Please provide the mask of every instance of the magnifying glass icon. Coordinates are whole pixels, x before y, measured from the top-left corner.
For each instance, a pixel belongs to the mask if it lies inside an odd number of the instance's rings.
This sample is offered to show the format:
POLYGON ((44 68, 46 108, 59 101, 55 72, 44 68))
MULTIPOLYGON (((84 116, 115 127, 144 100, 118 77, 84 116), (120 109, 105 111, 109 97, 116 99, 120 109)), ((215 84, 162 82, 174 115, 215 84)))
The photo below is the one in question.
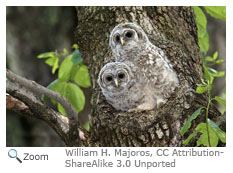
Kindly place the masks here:
POLYGON ((14 149, 12 149, 8 151, 8 156, 11 158, 16 158, 21 164, 22 162, 17 156, 17 151, 14 149))

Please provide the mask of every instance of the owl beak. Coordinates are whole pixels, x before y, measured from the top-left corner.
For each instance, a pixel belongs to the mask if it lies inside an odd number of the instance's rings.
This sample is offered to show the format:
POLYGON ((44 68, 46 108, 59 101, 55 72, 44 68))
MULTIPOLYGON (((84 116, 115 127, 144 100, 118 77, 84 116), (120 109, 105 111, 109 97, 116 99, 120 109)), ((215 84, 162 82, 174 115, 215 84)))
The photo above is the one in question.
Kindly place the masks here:
POLYGON ((114 80, 116 87, 118 87, 119 86, 118 81, 119 80, 115 79, 114 80))
POLYGON ((122 37, 120 38, 121 44, 122 45, 124 45, 125 42, 123 38, 122 37))

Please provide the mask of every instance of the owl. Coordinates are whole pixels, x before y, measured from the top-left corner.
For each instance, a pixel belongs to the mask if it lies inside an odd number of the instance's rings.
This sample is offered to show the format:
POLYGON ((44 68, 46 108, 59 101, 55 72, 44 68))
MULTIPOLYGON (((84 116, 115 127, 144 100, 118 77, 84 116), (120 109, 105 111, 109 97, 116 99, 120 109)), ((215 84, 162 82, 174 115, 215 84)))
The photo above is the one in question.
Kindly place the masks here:
POLYGON ((126 64, 133 64, 134 68, 138 69, 137 73, 139 73, 142 79, 147 90, 144 92, 149 92, 156 101, 157 108, 164 104, 179 84, 179 82, 177 74, 174 70, 170 62, 163 51, 163 50, 157 47, 150 42, 146 34, 141 27, 134 23, 123 23, 116 26, 112 31, 110 35, 109 45, 111 48, 116 62, 122 62, 126 64))
POLYGON ((137 71, 138 71, 137 66, 136 69, 132 63, 126 64, 122 62, 112 62, 105 65, 100 71, 98 79, 98 83, 108 103, 112 105, 116 110, 129 111, 144 110, 148 110, 152 109, 156 106, 156 102, 148 89, 145 85, 140 75, 137 71))

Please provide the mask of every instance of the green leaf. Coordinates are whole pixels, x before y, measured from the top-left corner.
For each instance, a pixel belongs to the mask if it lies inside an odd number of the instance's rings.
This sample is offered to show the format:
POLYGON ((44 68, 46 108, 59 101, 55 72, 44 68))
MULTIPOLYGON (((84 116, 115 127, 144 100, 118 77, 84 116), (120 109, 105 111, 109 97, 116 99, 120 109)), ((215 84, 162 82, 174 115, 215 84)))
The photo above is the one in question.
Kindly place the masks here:
MULTIPOLYGON (((58 83, 57 84, 54 89, 57 91, 68 100, 69 100, 66 96, 67 84, 68 84, 67 82, 58 80, 60 82, 58 83)), ((60 113, 64 115, 67 115, 65 110, 61 104, 59 103, 57 103, 57 108, 60 113)))
POLYGON ((195 130, 193 133, 189 135, 189 137, 185 140, 183 142, 184 145, 187 145, 189 143, 191 139, 197 135, 197 132, 195 130))
POLYGON ((206 134, 207 130, 206 129, 206 123, 202 123, 198 124, 198 125, 195 130, 197 132, 198 132, 202 133, 202 136, 201 134, 202 137, 201 136, 197 142, 197 145, 195 146, 200 146, 201 144, 205 146, 208 146, 208 136, 204 135, 205 136, 203 136, 203 132, 205 134, 206 134))
POLYGON ((53 57, 57 55, 56 54, 55 52, 48 52, 40 54, 36 57, 40 59, 43 58, 53 57))
MULTIPOLYGON (((79 112, 84 108, 85 102, 85 97, 82 90, 77 86, 75 84, 64 82, 62 82, 62 88, 59 93, 67 99, 71 104, 76 111, 79 112)), ((61 114, 66 115, 66 112, 62 105, 59 102, 58 105, 58 109, 61 114)))
POLYGON ((218 73, 215 69, 208 67, 207 67, 209 72, 213 74, 217 74, 218 73))
MULTIPOLYGON (((47 102, 48 97, 47 96, 43 94, 41 97, 41 100, 45 102, 46 100, 47 102)), ((50 83, 47 87, 49 90, 53 84, 54 86, 54 82, 55 84, 57 80, 54 80, 54 81, 50 83)), ((52 103, 57 104, 55 102, 52 103)), ((55 100, 54 99, 54 101, 55 101, 55 100)))
POLYGON ((220 59, 219 59, 214 62, 217 64, 219 64, 224 62, 224 60, 220 59))
POLYGON ((204 6, 205 9, 207 13, 211 15, 213 17, 219 19, 226 20, 226 6, 204 6))
POLYGON ((216 97, 212 99, 215 100, 219 98, 218 102, 223 106, 219 106, 218 109, 221 113, 223 115, 226 111, 226 87, 223 91, 223 94, 222 92, 221 97, 216 96, 216 97))
POLYGON ((215 100, 226 108, 226 100, 223 98, 216 96, 212 99, 215 100))
POLYGON ((87 122, 82 126, 88 131, 90 130, 89 122, 87 122))
POLYGON ((216 72, 218 73, 212 75, 215 77, 221 77, 225 75, 225 71, 219 71, 221 72, 216 72))
POLYGON ((53 66, 54 65, 57 58, 58 57, 51 57, 47 59, 46 59, 45 63, 49 65, 49 66, 53 66))
POLYGON ((73 47, 76 51, 78 49, 78 45, 77 44, 73 44, 72 49, 73 47))
POLYGON ((52 73, 53 75, 58 68, 59 66, 59 59, 57 57, 56 59, 52 69, 52 73))
POLYGON ((209 46, 209 38, 206 28, 207 24, 207 20, 205 15, 201 9, 199 7, 195 6, 196 7, 193 7, 195 15, 196 15, 196 19, 198 31, 198 44, 199 42, 200 49, 202 53, 206 54, 207 50, 208 52, 209 46))
POLYGON ((205 58, 205 61, 212 62, 214 62, 214 59, 212 57, 208 56, 205 58))
POLYGON ((56 92, 61 93, 61 92, 65 86, 66 82, 62 81, 58 79, 55 80, 46 87, 56 92))
POLYGON ((209 73, 208 67, 205 66, 205 64, 203 64, 204 74, 205 79, 208 81, 209 81, 210 84, 212 84, 214 79, 212 75, 210 74, 212 73, 209 73))
MULTIPOLYGON (((47 88, 59 93, 62 95, 62 91, 66 83, 57 79, 55 80, 48 85, 47 88)), ((57 104, 57 100, 56 102, 54 99, 50 99, 53 104, 57 104)))
MULTIPOLYGON (((201 133, 201 135, 197 142, 196 146, 204 145, 205 146, 209 147, 208 136, 206 123, 199 123, 194 132, 182 143, 185 145, 187 145, 191 139, 197 135, 199 133, 201 133)), ((219 139, 218 135, 217 134, 214 129, 210 126, 208 125, 209 134, 210 138, 210 141, 211 147, 216 147, 218 143, 219 139)))
POLYGON ((44 53, 37 56, 39 58, 49 58, 44 62, 47 64, 52 67, 52 73, 53 75, 58 68, 59 66, 59 59, 56 52, 46 52, 48 53, 44 53))
POLYGON ((82 90, 77 86, 76 85, 71 83, 67 83, 66 91, 65 93, 65 97, 69 100, 72 105, 76 110, 78 112, 80 112, 84 107, 85 101, 85 97, 82 90))
POLYGON ((198 43, 200 47, 200 51, 205 54, 206 54, 209 48, 209 37, 206 29, 203 28, 199 25, 197 25, 198 29, 198 43))
POLYGON ((220 129, 216 123, 209 119, 208 118, 208 123, 210 127, 214 130, 220 140, 224 143, 226 143, 226 133, 220 129))
POLYGON ((66 57, 61 64, 58 72, 58 79, 64 81, 68 81, 70 78, 73 65, 73 64, 72 60, 71 62, 72 56, 70 55, 66 57))
POLYGON ((49 58, 44 62, 50 66, 52 66, 52 73, 53 75, 58 68, 59 66, 59 61, 58 57, 51 57, 49 58))
POLYGON ((201 111, 204 107, 201 107, 195 111, 190 117, 187 121, 184 126, 181 130, 180 132, 182 136, 184 135, 191 126, 191 124, 192 120, 196 119, 198 115, 199 115, 201 111))
POLYGON ((83 60, 81 56, 81 52, 80 54, 79 50, 75 50, 72 55, 72 60, 74 64, 78 64, 82 62, 83 62, 83 60))
POLYGON ((59 103, 58 102, 57 107, 58 111, 63 115, 66 116, 67 115, 65 110, 61 104, 59 103))
POLYGON ((63 49, 63 53, 65 56, 68 52, 66 48, 63 49))
POLYGON ((225 75, 225 71, 221 71, 216 73, 212 76, 217 77, 221 77, 225 75))
POLYGON ((225 73, 226 72, 222 71, 219 72, 214 69, 208 67, 209 74, 210 74, 214 77, 221 77, 225 75, 225 73))
POLYGON ((213 56, 213 59, 216 60, 218 56, 218 52, 216 51, 213 56))
POLYGON ((209 87, 207 86, 209 85, 202 87, 203 86, 198 86, 196 89, 196 93, 201 94, 207 91, 209 87))
MULTIPOLYGON (((205 130, 203 129, 204 132, 200 137, 197 142, 196 146, 205 145, 203 146, 210 147, 209 145, 208 138, 208 134, 206 130, 206 124, 205 126, 205 130)), ((208 130, 209 130, 210 142, 211 147, 216 147, 218 145, 218 141, 219 141, 218 137, 211 127, 209 127, 208 130)))
POLYGON ((91 86, 90 78, 87 66, 86 66, 83 64, 76 66, 75 74, 74 75, 72 79, 79 85, 82 87, 87 88, 91 86))
POLYGON ((200 8, 196 6, 193 7, 194 11, 195 15, 196 15, 196 19, 197 23, 203 27, 205 30, 207 25, 207 20, 205 15, 201 9, 202 8, 200 8))
POLYGON ((203 145, 209 147, 208 136, 208 132, 209 130, 210 143, 211 147, 216 147, 218 143, 219 139, 217 135, 217 134, 212 127, 208 124, 208 130, 207 132, 207 127, 206 123, 201 123, 196 127, 195 131, 202 133, 202 134, 198 140, 197 142, 197 146, 203 145))

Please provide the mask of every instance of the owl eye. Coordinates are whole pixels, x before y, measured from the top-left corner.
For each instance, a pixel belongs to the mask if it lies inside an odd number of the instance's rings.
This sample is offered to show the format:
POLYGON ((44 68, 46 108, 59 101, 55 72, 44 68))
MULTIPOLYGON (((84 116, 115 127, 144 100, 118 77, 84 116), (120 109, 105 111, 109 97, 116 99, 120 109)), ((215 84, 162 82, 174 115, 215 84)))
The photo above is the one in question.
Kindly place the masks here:
POLYGON ((115 36, 115 41, 118 42, 120 42, 120 36, 118 35, 115 36))
POLYGON ((119 73, 118 76, 119 79, 123 79, 125 76, 125 74, 123 73, 119 73))
POLYGON ((105 77, 106 81, 108 81, 109 82, 113 80, 112 76, 107 76, 105 77))
POLYGON ((125 33, 125 37, 130 38, 133 36, 133 33, 129 31, 125 33))

